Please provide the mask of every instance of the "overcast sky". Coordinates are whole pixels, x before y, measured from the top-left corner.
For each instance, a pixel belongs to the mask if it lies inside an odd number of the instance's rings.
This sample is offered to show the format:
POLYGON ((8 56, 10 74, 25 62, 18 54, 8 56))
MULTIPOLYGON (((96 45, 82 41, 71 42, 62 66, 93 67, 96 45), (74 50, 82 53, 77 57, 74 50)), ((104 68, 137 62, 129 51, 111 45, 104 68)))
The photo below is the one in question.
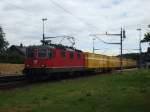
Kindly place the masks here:
MULTIPOLYGON (((82 50, 87 51, 92 51, 92 37, 88 35, 92 34, 102 34, 106 32, 113 33, 120 33, 120 28, 123 27, 126 29, 126 38, 123 43, 124 53, 133 52, 139 52, 131 49, 138 49, 139 33, 136 29, 142 26, 142 36, 146 32, 150 31, 147 27, 148 24, 150 24, 150 0, 0 0, 0 24, 3 28, 6 34, 6 38, 12 46, 12 44, 19 45, 21 42, 25 45, 32 45, 39 44, 42 37, 42 21, 41 19, 46 17, 48 19, 45 23, 46 31, 46 36, 54 36, 67 35, 75 37, 76 41, 75 47, 82 50)), ((102 53, 111 55, 115 55, 119 54, 119 50, 120 46, 116 45, 107 45, 103 43, 98 40, 95 40, 95 48, 98 49, 97 53, 102 53)), ((109 42, 119 42, 119 37, 115 37, 99 36, 99 38, 103 40, 109 42)), ((143 44, 143 51, 145 51, 147 46, 146 44, 143 44)), ((58 38, 57 42, 61 41, 58 38)), ((65 44, 68 42, 66 40, 65 44)))

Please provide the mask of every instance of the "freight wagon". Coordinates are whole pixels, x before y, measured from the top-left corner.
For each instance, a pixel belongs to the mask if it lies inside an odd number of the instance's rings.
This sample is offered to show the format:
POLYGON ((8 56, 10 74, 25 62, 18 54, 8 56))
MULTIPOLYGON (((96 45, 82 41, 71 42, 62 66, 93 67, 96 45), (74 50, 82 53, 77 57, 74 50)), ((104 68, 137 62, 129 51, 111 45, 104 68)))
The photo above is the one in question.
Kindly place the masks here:
MULTIPOLYGON (((86 52, 85 55, 85 67, 88 69, 95 70, 104 71, 108 71, 120 69, 120 58, 113 56, 108 56, 100 54, 90 53, 86 52)), ((135 65, 137 65, 135 60, 130 59, 126 59, 124 58, 122 62, 123 66, 124 69, 129 68, 133 68, 137 66, 135 65)))

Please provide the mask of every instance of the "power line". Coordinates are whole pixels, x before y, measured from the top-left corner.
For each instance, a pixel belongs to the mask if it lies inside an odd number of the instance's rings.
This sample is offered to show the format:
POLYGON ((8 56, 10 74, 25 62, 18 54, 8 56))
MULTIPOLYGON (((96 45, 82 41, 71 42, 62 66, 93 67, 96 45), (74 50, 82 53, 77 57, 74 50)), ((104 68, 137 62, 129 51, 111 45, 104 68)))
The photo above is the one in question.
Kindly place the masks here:
POLYGON ((91 27, 96 29, 97 30, 98 30, 97 27, 96 27, 91 24, 89 24, 89 23, 84 21, 83 19, 76 16, 73 16, 75 15, 66 9, 61 5, 57 2, 56 2, 53 0, 48 0, 56 6, 63 10, 63 11, 67 13, 81 22, 90 28, 91 28, 91 27))
MULTIPOLYGON (((148 29, 148 25, 146 24, 134 24, 130 25, 124 25, 123 28, 127 30, 130 29, 134 29, 134 30, 139 26, 142 28, 148 29)), ((120 27, 116 28, 110 28, 106 30, 108 31, 112 30, 110 31, 115 31, 121 28, 118 28, 120 27)))
MULTIPOLYGON (((14 7, 21 10, 25 12, 26 14, 27 15, 31 17, 32 16, 34 16, 34 14, 29 11, 27 12, 23 7, 13 4, 9 2, 7 2, 3 0, 2 1, 2 2, 14 7)), ((65 34, 61 34, 55 33, 55 32, 51 30, 51 33, 57 35, 63 35, 65 34)))

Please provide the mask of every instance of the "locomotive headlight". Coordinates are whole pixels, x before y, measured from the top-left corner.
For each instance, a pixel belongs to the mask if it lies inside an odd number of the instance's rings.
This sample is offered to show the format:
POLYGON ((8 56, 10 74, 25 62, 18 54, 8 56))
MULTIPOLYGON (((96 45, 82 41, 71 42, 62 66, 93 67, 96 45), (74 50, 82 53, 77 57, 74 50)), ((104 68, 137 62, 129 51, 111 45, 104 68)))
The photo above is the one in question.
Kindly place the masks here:
POLYGON ((29 68, 30 66, 31 65, 27 65, 25 66, 29 68))
POLYGON ((46 67, 46 65, 41 65, 41 67, 46 67))

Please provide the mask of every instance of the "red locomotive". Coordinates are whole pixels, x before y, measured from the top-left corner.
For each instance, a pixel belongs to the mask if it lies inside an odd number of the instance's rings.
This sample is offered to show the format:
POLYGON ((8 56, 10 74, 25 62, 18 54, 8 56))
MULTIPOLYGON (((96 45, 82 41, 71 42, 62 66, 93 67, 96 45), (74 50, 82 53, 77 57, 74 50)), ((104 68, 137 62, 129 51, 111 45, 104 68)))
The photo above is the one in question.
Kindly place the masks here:
POLYGON ((59 75, 56 73, 70 73, 76 71, 74 72, 79 72, 84 70, 84 65, 85 61, 84 54, 83 52, 72 47, 62 46, 64 45, 49 44, 51 45, 35 46, 31 46, 27 48, 26 52, 26 56, 24 73, 28 76, 33 77, 33 75, 39 77, 43 77, 43 74, 49 76, 56 75, 54 76, 59 75))

